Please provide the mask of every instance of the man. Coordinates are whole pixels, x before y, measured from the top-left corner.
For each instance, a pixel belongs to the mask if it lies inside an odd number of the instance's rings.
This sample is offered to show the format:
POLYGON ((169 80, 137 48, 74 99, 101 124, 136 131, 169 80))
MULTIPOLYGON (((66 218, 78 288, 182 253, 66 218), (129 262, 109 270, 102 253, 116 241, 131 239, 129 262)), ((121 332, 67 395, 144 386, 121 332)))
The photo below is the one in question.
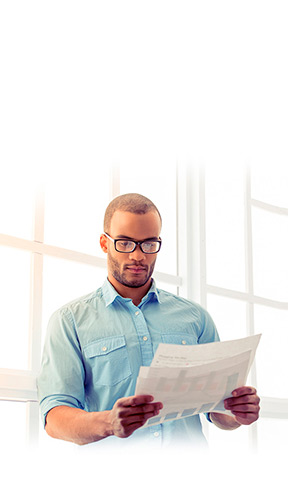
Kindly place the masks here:
MULTIPOLYGON (((38 380, 39 399, 45 427, 50 436, 70 441, 82 445, 101 440, 102 445, 112 441, 116 444, 126 445, 132 442, 172 445, 180 441, 197 446, 205 443, 199 415, 140 429, 150 417, 158 415, 163 405, 148 395, 134 395, 137 376, 141 365, 149 366, 159 343, 193 344, 213 342, 220 339, 210 315, 198 305, 157 288, 152 276, 157 256, 161 246, 161 216, 155 205, 147 198, 137 194, 127 194, 115 198, 106 209, 104 221, 104 232, 100 238, 101 249, 107 254, 108 277, 103 286, 91 294, 72 302, 56 312, 50 320, 43 356, 42 367, 38 380)), ((259 399, 253 387, 242 387, 233 392, 233 396, 225 401, 225 406, 235 416, 213 413, 207 418, 220 428, 229 430, 237 428, 242 424, 248 425, 257 420, 259 413, 259 399)))

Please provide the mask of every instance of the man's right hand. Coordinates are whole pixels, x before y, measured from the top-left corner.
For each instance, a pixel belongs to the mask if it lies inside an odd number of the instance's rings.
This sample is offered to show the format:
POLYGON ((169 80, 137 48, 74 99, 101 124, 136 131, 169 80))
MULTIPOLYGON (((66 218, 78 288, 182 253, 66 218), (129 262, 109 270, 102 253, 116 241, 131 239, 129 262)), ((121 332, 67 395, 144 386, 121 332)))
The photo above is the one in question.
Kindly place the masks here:
POLYGON ((137 395, 118 399, 111 410, 97 412, 88 412, 81 409, 63 405, 52 408, 48 413, 46 419, 46 431, 51 437, 65 440, 73 442, 79 445, 83 445, 101 440, 108 436, 113 435, 124 438, 130 436, 134 431, 142 426, 150 418, 158 414, 163 407, 162 403, 158 402, 153 402, 154 398, 150 395, 137 395))
POLYGON ((134 396, 118 399, 109 413, 109 419, 112 429, 111 434, 123 438, 129 437, 135 430, 143 426, 148 419, 159 414, 160 410, 163 408, 163 404, 159 402, 153 402, 154 398, 150 395, 138 395, 134 396))

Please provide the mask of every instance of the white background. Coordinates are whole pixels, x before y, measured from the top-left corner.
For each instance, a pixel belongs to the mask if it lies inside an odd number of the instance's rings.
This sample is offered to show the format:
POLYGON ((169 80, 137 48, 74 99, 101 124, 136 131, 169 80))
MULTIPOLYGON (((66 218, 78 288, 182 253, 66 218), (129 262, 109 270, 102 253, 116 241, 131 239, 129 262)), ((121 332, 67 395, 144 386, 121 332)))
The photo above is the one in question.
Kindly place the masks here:
MULTIPOLYGON (((183 270, 177 272, 177 246, 182 246, 176 221, 185 224, 186 212, 197 210, 197 205, 183 202, 181 214, 175 198, 186 188, 185 181, 175 183, 175 165, 206 166, 206 205, 199 202, 206 215, 205 227, 204 270, 199 269, 202 299, 215 320, 223 339, 245 335, 252 327, 243 295, 247 288, 247 244, 245 234, 247 215, 245 190, 247 183, 243 168, 247 163, 251 168, 251 195, 253 199, 277 207, 275 212, 254 206, 250 209, 253 235, 250 263, 254 296, 269 299, 270 305, 253 305, 253 329, 263 333, 254 376, 264 397, 287 398, 287 383, 282 377, 282 367, 286 364, 287 300, 287 148, 287 14, 284 2, 227 2, 158 2, 65 2, 45 2, 28 1, 2 2, 0 6, 0 126, 1 130, 0 157, 0 233, 26 240, 33 240, 35 186, 45 194, 45 217, 42 243, 101 258, 98 240, 104 209, 114 192, 139 191, 154 199, 163 216, 165 240, 158 265, 159 273, 183 276, 184 288, 177 286, 177 279, 164 287, 184 291, 186 278, 183 270), (224 289, 236 291, 238 296, 226 295, 224 289)), ((1 272, 0 276, 1 310, 0 368, 27 370, 38 355, 31 360, 31 304, 41 312, 43 334, 50 314, 64 302, 94 289, 105 275, 104 269, 47 255, 43 259, 42 305, 31 302, 31 255, 29 251, 0 244, 1 272)), ((208 435, 216 453, 236 449, 247 455, 251 446, 250 435, 261 452, 282 450, 287 415, 279 419, 262 418, 256 433, 248 434, 244 429, 228 433, 209 429, 208 435)), ((24 403, 0 402, 2 440, 11 452, 23 447, 26 425, 26 408, 24 403)))

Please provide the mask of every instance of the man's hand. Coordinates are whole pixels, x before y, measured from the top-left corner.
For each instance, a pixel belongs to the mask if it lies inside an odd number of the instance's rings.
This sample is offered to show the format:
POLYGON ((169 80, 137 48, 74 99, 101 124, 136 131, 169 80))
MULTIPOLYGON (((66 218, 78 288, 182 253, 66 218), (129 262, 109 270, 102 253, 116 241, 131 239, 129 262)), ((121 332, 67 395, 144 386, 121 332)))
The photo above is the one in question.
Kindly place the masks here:
POLYGON ((134 396, 118 399, 109 413, 109 421, 111 424, 112 430, 111 434, 123 438, 129 437, 135 430, 143 426, 148 419, 159 414, 159 411, 163 408, 163 404, 159 402, 152 403, 154 399, 151 395, 138 395, 134 396))
POLYGON ((260 400, 258 396, 255 388, 246 386, 235 389, 232 393, 232 397, 228 398, 224 401, 225 408, 231 411, 234 417, 216 412, 210 413, 210 420, 218 427, 225 430, 233 430, 243 425, 249 425, 257 420, 259 416, 259 411, 260 409, 259 404, 260 400))
POLYGON ((259 404, 261 399, 257 396, 257 392, 255 388, 248 386, 244 386, 239 388, 238 388, 232 392, 233 396, 229 398, 224 401, 224 405, 226 409, 231 411, 231 413, 235 416, 235 420, 241 425, 250 425, 258 419, 259 415, 260 408, 259 404))

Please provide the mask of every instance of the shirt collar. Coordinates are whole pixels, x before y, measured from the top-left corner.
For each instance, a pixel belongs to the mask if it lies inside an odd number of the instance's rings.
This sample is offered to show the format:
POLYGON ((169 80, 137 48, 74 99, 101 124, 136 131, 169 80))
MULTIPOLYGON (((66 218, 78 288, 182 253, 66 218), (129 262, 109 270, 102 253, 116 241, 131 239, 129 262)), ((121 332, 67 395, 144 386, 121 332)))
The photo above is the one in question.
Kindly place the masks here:
MULTIPOLYGON (((118 298, 122 301, 127 302, 131 300, 127 298, 123 298, 115 289, 112 285, 107 278, 102 286, 102 291, 106 307, 107 307, 111 304, 118 298)), ((156 284, 154 279, 152 279, 152 283, 150 288, 146 295, 142 298, 141 304, 145 303, 153 299, 153 298, 159 303, 161 303, 160 300, 158 291, 156 287, 156 284)))

